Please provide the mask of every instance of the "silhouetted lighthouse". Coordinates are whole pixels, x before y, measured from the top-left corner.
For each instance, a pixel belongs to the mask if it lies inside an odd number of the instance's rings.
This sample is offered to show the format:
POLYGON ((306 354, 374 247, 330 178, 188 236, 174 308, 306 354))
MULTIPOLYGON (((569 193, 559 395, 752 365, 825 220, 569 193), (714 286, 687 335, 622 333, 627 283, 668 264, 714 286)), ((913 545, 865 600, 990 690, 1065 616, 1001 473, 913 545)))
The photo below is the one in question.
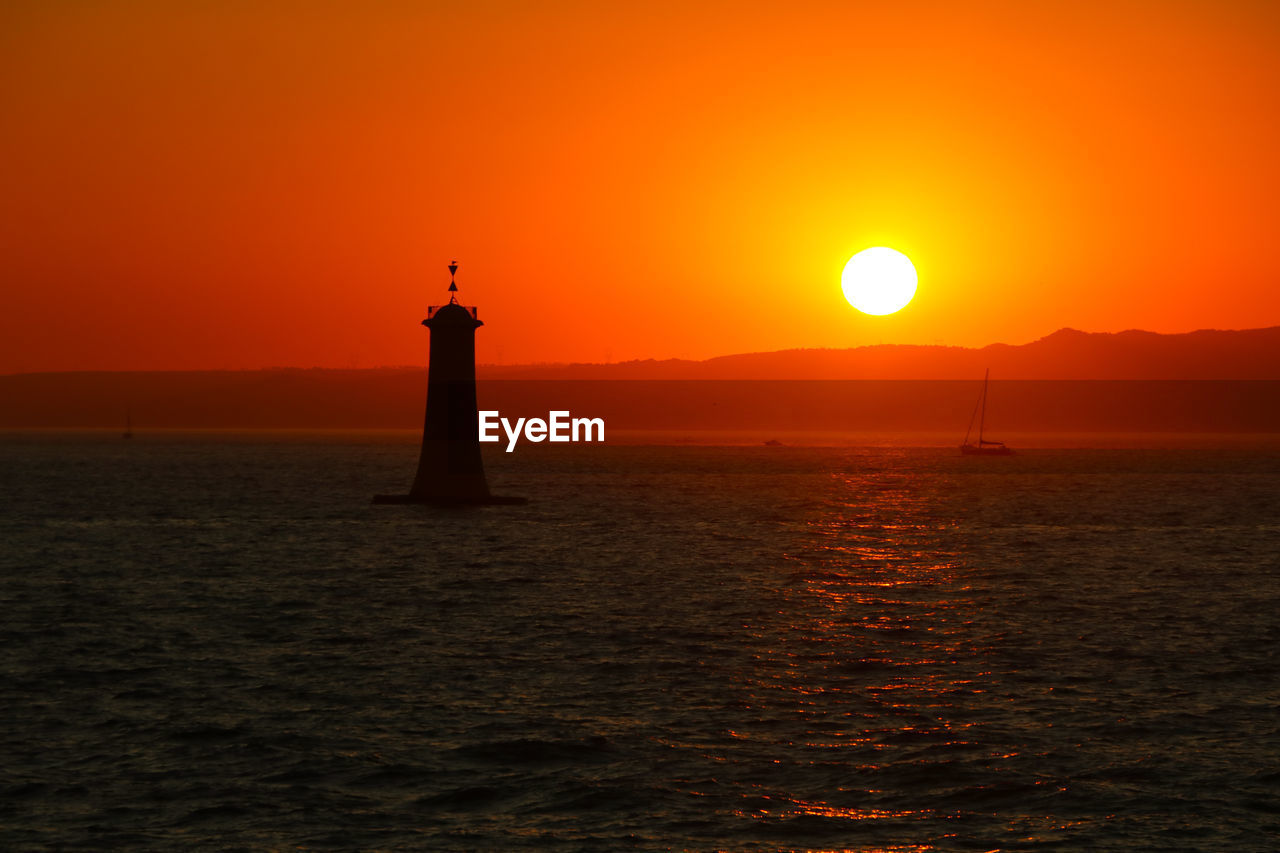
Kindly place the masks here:
POLYGON ((476 307, 465 307, 457 302, 455 277, 457 261, 449 265, 451 276, 449 304, 428 308, 429 317, 421 322, 430 330, 430 346, 427 401, 421 452, 417 472, 408 495, 375 495, 374 503, 430 503, 447 504, 524 503, 524 498, 504 498, 491 495, 486 482, 479 444, 475 363, 475 330, 482 325, 476 307))

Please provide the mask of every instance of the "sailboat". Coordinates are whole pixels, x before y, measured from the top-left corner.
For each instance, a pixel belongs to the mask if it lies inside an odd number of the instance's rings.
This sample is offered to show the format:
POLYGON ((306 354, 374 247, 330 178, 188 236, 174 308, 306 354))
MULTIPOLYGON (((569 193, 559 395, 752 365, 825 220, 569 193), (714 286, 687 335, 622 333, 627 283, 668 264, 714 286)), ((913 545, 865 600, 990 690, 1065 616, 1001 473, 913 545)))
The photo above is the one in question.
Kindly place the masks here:
POLYGON ((962 455, 1000 456, 1010 456, 1014 454, 1013 450, 1000 441, 988 440, 984 438, 985 416, 985 411, 989 382, 989 367, 984 376, 983 386, 979 402, 975 407, 974 415, 977 415, 980 407, 981 415, 979 422, 979 433, 977 445, 971 444, 969 440, 972 429, 973 415, 972 417, 964 441, 960 448, 962 455))
POLYGON ((122 434, 122 439, 132 439, 134 436, 132 428, 131 416, 131 412, 126 412, 126 424, 124 432, 122 434))

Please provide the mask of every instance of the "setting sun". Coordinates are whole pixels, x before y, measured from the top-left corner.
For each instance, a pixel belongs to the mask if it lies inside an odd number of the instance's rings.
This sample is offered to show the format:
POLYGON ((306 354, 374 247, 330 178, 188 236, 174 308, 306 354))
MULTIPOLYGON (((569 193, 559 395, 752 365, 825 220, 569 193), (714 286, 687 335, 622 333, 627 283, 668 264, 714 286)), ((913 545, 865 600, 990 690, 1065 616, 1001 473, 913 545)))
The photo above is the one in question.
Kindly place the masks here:
POLYGON ((872 247, 859 252, 848 261, 842 273, 842 289, 849 303, 865 314, 884 315, 899 311, 911 301, 917 289, 917 274, 912 262, 903 254, 888 247, 872 247))

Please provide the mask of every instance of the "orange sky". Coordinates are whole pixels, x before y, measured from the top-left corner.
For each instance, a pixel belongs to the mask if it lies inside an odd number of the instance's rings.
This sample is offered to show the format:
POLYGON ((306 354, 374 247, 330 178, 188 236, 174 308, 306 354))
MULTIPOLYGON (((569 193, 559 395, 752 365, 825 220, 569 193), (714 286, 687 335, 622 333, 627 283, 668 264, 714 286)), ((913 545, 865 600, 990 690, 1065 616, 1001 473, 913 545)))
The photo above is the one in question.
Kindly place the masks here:
POLYGON ((417 323, 445 294, 448 260, 459 258, 463 301, 480 306, 479 359, 490 362, 593 361, 883 343, 1020 344, 1067 325, 1091 331, 1243 328, 1280 324, 1277 200, 1280 196, 1280 3, 599 3, 9 2, 0 7, 0 276, 0 372, 76 369, 163 369, 424 364, 428 334, 417 323), (838 276, 847 257, 872 244, 907 252, 921 275, 916 300, 896 316, 864 317, 845 303, 838 276))

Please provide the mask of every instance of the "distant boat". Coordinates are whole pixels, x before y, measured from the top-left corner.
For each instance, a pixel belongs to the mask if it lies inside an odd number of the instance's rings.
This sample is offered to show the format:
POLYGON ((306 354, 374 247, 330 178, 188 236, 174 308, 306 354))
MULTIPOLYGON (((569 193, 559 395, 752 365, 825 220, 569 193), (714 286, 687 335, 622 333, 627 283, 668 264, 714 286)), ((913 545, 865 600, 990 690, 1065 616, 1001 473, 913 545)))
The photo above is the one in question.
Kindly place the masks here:
POLYGON ((764 446, 777 447, 784 446, 783 443, 776 439, 770 439, 763 442, 764 446))
POLYGON ((988 440, 984 438, 985 416, 985 411, 989 382, 989 367, 984 376, 982 391, 969 425, 964 441, 960 448, 962 455, 998 456, 1009 456, 1014 455, 1014 451, 1002 442, 993 440, 988 440), (971 444, 969 438, 971 433, 974 416, 978 415, 979 407, 981 412, 979 420, 979 435, 977 444, 971 444))
POLYGON ((126 426, 122 436, 123 439, 132 439, 134 436, 132 429, 131 417, 131 413, 127 412, 126 415, 126 426))

